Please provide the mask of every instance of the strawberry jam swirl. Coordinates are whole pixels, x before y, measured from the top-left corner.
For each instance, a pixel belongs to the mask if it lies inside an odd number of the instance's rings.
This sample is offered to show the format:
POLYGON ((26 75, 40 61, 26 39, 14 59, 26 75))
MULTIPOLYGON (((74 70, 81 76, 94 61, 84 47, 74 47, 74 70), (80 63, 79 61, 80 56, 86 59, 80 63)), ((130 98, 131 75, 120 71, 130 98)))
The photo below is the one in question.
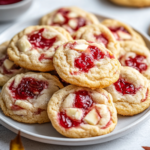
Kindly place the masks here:
MULTIPOLYGON (((17 86, 18 87, 14 87, 14 85, 15 81, 13 81, 9 87, 10 92, 11 90, 12 96, 15 100, 26 100, 30 99, 37 98, 43 90, 48 88, 48 83, 45 81, 40 81, 35 79, 31 77, 25 77, 27 78, 23 78, 17 86)), ((24 108, 20 108, 22 107, 16 105, 12 105, 11 109, 14 110, 19 110, 24 108)))
MULTIPOLYGON (((126 79, 121 78, 120 77, 118 81, 114 83, 115 88, 118 92, 124 94, 122 95, 129 94, 133 95, 137 93, 137 91, 142 87, 137 88, 131 83, 130 83, 126 81, 124 80, 126 79)), ((148 96, 149 91, 148 88, 145 94, 145 98, 140 101, 142 102, 146 101, 148 96)))
POLYGON ((74 60, 74 63, 75 67, 79 69, 79 71, 86 72, 86 74, 89 70, 95 66, 95 60, 96 60, 100 61, 98 60, 103 59, 107 57, 111 59, 115 58, 114 57, 113 55, 109 53, 110 52, 105 53, 99 49, 99 48, 95 46, 89 45, 86 51, 81 53, 81 55, 74 60))
POLYGON ((28 39, 31 44, 35 49, 38 48, 45 50, 47 50, 53 46, 53 45, 56 41, 56 37, 50 38, 52 39, 45 39, 47 38, 43 37, 42 32, 43 34, 44 30, 47 30, 43 28, 38 31, 35 31, 28 36, 28 39))
POLYGON ((49 84, 45 81, 40 81, 35 79, 31 77, 25 77, 27 78, 23 78, 20 82, 17 87, 14 87, 14 82, 16 81, 13 81, 9 87, 10 92, 11 91, 13 98, 17 100, 17 99, 21 100, 25 100, 30 99, 37 98, 44 89, 47 89, 48 85, 49 84))
POLYGON ((104 34, 100 34, 98 35, 94 35, 94 36, 96 39, 98 43, 103 43, 106 48, 108 44, 108 39, 104 34))
POLYGON ((86 20, 86 18, 81 17, 83 16, 71 16, 68 14, 73 13, 69 10, 64 8, 60 8, 53 17, 54 19, 58 14, 62 16, 63 20, 64 21, 54 21, 53 19, 53 21, 50 25, 62 26, 66 28, 65 29, 69 32, 72 33, 76 31, 81 27, 85 26, 90 22, 86 20), (75 23, 75 25, 71 26, 70 25, 70 21, 74 21, 75 23))
POLYGON ((127 94, 136 94, 136 92, 141 88, 135 88, 135 86, 133 84, 126 81, 124 80, 126 79, 121 78, 120 77, 118 81, 114 83, 115 88, 118 92, 124 94, 122 95, 127 94))
MULTIPOLYGON (((95 104, 92 99, 88 91, 82 90, 78 91, 77 91, 73 94, 75 94, 75 98, 73 108, 78 108, 82 109, 83 113, 83 115, 81 119, 82 120, 77 120, 72 118, 68 116, 67 117, 66 111, 63 111, 58 114, 59 124, 63 127, 67 129, 69 128, 81 126, 79 125, 84 124, 88 124, 84 121, 84 117, 93 109, 95 109, 99 118, 101 118, 100 114, 98 112, 95 107, 95 104)), ((107 123, 105 127, 101 128, 104 129, 110 126, 111 124, 111 118, 108 123, 107 123)))
POLYGON ((110 31, 111 31, 114 36, 116 40, 123 40, 118 33, 120 32, 124 33, 128 35, 130 35, 130 34, 125 28, 121 26, 122 27, 108 27, 110 31))
MULTIPOLYGON (((46 29, 43 28, 37 31, 35 31, 29 35, 28 34, 28 39, 34 49, 43 49, 41 50, 46 51, 52 47, 55 42, 56 42, 57 38, 56 36, 50 39, 46 39, 42 34, 46 29)), ((52 60, 52 58, 48 58, 43 54, 41 54, 40 58, 39 56, 39 61, 42 61, 43 59, 48 60, 52 60)))
POLYGON ((6 55, 2 58, 0 58, 0 73, 4 75, 11 75, 12 74, 16 71, 22 69, 20 67, 14 64, 10 69, 7 69, 4 64, 4 61, 8 59, 9 59, 7 55, 6 55))
MULTIPOLYGON (((124 63, 124 64, 121 65, 128 66, 134 68, 140 72, 141 74, 144 70, 145 72, 148 68, 148 66, 145 62, 144 64, 144 60, 146 60, 146 56, 144 56, 136 54, 135 57, 131 57, 131 56, 126 59, 124 63)), ((120 63, 122 61, 123 57, 122 55, 119 59, 120 63)))

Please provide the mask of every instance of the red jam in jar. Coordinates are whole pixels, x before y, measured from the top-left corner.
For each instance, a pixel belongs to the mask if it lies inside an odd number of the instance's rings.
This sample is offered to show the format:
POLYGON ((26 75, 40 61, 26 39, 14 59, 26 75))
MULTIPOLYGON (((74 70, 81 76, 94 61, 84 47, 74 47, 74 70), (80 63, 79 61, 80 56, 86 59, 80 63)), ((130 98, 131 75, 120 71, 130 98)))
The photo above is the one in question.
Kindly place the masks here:
POLYGON ((16 3, 21 1, 23 0, 0 0, 0 5, 7 5, 16 3))

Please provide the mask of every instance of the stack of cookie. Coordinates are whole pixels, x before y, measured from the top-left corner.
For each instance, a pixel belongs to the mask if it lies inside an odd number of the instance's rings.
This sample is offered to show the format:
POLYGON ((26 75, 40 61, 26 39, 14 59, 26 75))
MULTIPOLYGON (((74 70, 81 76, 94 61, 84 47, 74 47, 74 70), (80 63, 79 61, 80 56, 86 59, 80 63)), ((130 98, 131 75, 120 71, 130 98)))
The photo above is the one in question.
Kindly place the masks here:
POLYGON ((150 104, 149 79, 150 53, 146 46, 144 41, 141 36, 130 27, 120 22, 113 20, 104 20, 101 24, 94 15, 75 7, 65 7, 54 11, 44 16, 40 21, 40 25, 28 27, 13 37, 10 42, 6 42, 0 45, 0 85, 3 86, 0 97, 0 105, 4 114, 19 122, 28 123, 42 123, 51 122, 55 129, 64 136, 76 138, 81 138, 97 136, 109 133, 114 129, 117 123, 117 114, 130 116, 138 114, 148 108, 150 104))

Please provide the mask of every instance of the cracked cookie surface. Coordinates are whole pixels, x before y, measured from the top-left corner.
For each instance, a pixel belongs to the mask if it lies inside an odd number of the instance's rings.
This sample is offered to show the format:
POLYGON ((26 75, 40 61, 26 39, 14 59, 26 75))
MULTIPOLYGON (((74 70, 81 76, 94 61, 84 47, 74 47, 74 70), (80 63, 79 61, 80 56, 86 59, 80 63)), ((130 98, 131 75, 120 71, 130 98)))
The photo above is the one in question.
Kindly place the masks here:
POLYGON ((146 46, 145 42, 141 35, 135 31, 129 26, 128 25, 116 20, 110 19, 105 19, 107 20, 103 20, 101 23, 107 27, 109 27, 107 28, 111 31, 118 42, 123 41, 133 41, 143 45, 146 46))
POLYGON ((53 62, 56 70, 60 77, 65 81, 72 84, 85 87, 94 88, 102 88, 106 87, 115 82, 118 80, 120 71, 120 64, 119 62, 111 52, 103 46, 99 44, 95 43, 90 43, 84 40, 76 40, 65 43, 57 49, 53 59, 53 62))
POLYGON ((18 66, 19 65, 15 65, 13 61, 9 60, 7 53, 7 48, 9 44, 9 41, 7 41, 1 44, 0 45, 0 86, 3 86, 9 79, 17 74, 27 72, 27 70, 18 66))
POLYGON ((112 96, 113 97, 113 101, 117 110, 117 113, 121 115, 128 116, 136 115, 137 114, 142 112, 149 107, 150 103, 150 84, 148 80, 141 74, 136 70, 134 68, 128 67, 122 67, 121 70, 120 77, 118 81, 106 88, 106 89, 112 96))
POLYGON ((52 61, 56 48, 62 44, 70 40, 72 40, 72 38, 67 31, 60 27, 42 26, 30 26, 25 29, 13 37, 11 41, 7 50, 8 55, 10 59, 14 61, 15 63, 16 64, 27 69, 37 71, 49 71, 54 70, 53 61, 52 61))
POLYGON ((112 101, 112 97, 109 93, 102 89, 98 89, 92 90, 88 88, 84 88, 72 85, 70 85, 58 91, 53 95, 48 104, 48 115, 51 121, 54 128, 60 133, 65 136, 73 138, 81 138, 98 136, 110 133, 115 127, 117 123, 117 115, 116 110, 112 101))
POLYGON ((76 40, 79 39, 83 39, 87 41, 96 42, 94 43, 102 44, 114 54, 115 54, 117 57, 120 49, 119 43, 116 40, 112 33, 110 32, 108 28, 101 24, 93 24, 95 25, 91 25, 84 27, 81 28, 71 36, 76 40))
POLYGON ((0 105, 2 110, 5 115, 19 122, 28 123, 43 123, 48 122, 50 121, 47 115, 47 104, 53 94, 61 88, 63 88, 63 86, 56 77, 51 75, 47 73, 33 73, 29 73, 16 75, 16 76, 12 78, 3 86, 0 98, 0 105))
POLYGON ((77 7, 62 7, 64 8, 60 8, 46 15, 41 18, 40 23, 42 25, 61 26, 62 27, 66 30, 71 34, 72 34, 76 31, 81 27, 91 24, 95 24, 99 23, 98 19, 92 14, 81 9, 77 7))

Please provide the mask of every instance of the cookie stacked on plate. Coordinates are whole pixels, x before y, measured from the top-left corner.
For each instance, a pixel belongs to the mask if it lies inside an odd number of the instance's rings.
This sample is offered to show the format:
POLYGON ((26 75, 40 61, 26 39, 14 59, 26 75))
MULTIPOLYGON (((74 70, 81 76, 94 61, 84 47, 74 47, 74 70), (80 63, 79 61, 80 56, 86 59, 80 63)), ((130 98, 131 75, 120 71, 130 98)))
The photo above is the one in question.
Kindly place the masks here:
POLYGON ((97 136, 109 133, 114 129, 117 123, 117 113, 123 115, 131 116, 140 113, 150 106, 149 80, 149 67, 150 63, 149 59, 150 55, 149 51, 142 37, 130 27, 120 22, 113 20, 104 20, 102 23, 92 14, 75 7, 65 7, 56 10, 42 17, 40 21, 40 25, 28 27, 13 37, 10 42, 6 42, 0 45, 0 77, 2 89, 0 97, 0 105, 4 114, 19 122, 30 123, 43 123, 51 121, 52 124, 58 132, 67 137, 80 138, 97 136))

